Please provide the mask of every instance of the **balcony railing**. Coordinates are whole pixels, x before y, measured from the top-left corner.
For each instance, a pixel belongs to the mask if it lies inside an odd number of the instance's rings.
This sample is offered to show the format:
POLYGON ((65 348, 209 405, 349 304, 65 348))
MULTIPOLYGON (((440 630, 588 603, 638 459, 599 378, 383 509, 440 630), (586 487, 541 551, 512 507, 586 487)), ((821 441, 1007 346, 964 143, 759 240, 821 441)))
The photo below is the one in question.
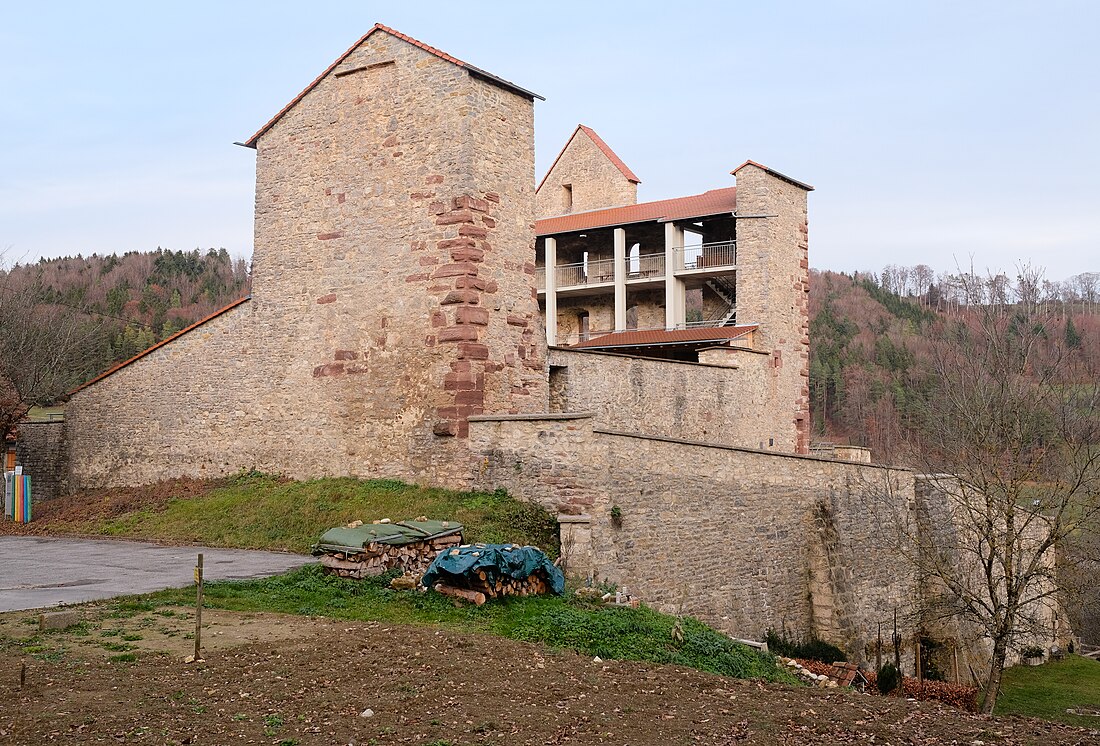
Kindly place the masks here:
POLYGON ((706 243, 699 245, 680 247, 676 249, 677 255, 677 264, 687 270, 694 270, 737 266, 736 241, 706 243))
MULTIPOLYGON (((634 329, 628 329, 618 332, 611 330, 591 330, 586 333, 575 332, 566 335, 558 334, 558 345, 570 346, 606 335, 611 335, 642 331, 657 331, 712 328, 716 328, 724 326, 721 319, 715 319, 689 322, 678 324, 672 327, 650 327, 634 329)), ((613 343, 613 340, 608 340, 608 343, 613 343)))
MULTIPOLYGON (((677 272, 695 270, 729 268, 735 267, 737 262, 735 240, 675 248, 677 272)), ((556 285, 558 289, 589 285, 612 283, 614 279, 614 259, 591 259, 586 262, 570 263, 556 266, 556 285)), ((658 252, 631 257, 627 256, 625 262, 626 280, 662 279, 666 272, 665 252, 658 252)), ((545 291, 545 267, 537 267, 535 272, 538 291, 545 291)))

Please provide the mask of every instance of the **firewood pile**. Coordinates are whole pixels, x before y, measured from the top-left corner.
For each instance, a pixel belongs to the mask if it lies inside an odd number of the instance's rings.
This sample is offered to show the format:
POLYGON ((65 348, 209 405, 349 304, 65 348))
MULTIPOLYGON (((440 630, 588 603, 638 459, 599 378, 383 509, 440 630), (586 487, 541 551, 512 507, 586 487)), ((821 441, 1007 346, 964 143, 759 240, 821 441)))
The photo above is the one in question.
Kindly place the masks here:
POLYGON ((440 553, 424 575, 422 584, 446 595, 482 606, 487 600, 515 596, 528 596, 564 592, 564 575, 538 548, 506 544, 474 544, 458 546, 440 553))
POLYGON ((463 525, 452 521, 430 521, 420 516, 415 521, 393 522, 383 518, 368 525, 358 521, 325 532, 313 549, 313 554, 320 556, 322 566, 326 573, 348 578, 361 579, 397 569, 405 575, 418 577, 423 574, 440 553, 461 545, 463 525))

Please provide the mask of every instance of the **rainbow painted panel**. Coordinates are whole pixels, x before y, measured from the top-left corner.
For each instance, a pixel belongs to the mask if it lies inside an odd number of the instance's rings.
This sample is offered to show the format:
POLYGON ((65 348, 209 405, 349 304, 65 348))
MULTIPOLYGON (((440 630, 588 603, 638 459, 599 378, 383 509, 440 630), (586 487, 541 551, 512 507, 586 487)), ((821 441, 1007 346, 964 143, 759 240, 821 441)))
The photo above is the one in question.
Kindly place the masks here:
POLYGON ((8 515, 16 521, 22 523, 27 523, 31 521, 32 505, 31 477, 27 475, 16 475, 13 479, 12 489, 13 495, 11 510, 8 515))

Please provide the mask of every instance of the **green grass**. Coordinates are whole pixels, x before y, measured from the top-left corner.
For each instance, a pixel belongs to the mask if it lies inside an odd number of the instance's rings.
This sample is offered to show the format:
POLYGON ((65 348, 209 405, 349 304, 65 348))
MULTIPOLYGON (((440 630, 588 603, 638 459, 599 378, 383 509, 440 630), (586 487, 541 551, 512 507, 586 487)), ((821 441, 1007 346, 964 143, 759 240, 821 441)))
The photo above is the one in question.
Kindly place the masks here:
POLYGON ((1000 715, 1017 715, 1052 720, 1083 727, 1100 728, 1100 718, 1069 714, 1066 709, 1085 709, 1100 711, 1100 662, 1077 656, 1068 656, 1063 660, 1050 662, 1040 666, 1018 666, 1005 670, 1000 697, 995 712, 1000 715))
MULTIPOLYGON (((257 580, 209 583, 205 587, 205 602, 209 607, 239 611, 265 611, 395 623, 439 625, 460 631, 486 633, 604 658, 682 665, 737 678, 756 678, 787 683, 798 683, 769 655, 759 653, 734 641, 690 617, 682 620, 682 640, 675 639, 672 631, 678 619, 643 607, 635 609, 597 605, 571 597, 538 596, 505 598, 480 606, 457 606, 442 594, 392 590, 387 586, 392 574, 358 582, 325 575, 318 565, 310 565, 280 576, 257 580)), ((193 593, 188 589, 165 591, 148 597, 161 603, 193 604, 193 593)))
POLYGON ((369 521, 386 517, 396 521, 412 519, 422 515, 435 519, 455 520, 466 525, 465 538, 472 542, 511 542, 537 545, 554 558, 558 553, 557 524, 552 515, 535 505, 518 501, 502 490, 492 493, 464 492, 415 486, 391 480, 362 480, 350 478, 330 478, 291 483, 268 475, 251 473, 235 477, 199 496, 171 500, 162 511, 142 510, 86 526, 65 526, 71 530, 131 538, 155 538, 163 541, 243 548, 283 549, 305 554, 324 530, 356 520, 369 521))

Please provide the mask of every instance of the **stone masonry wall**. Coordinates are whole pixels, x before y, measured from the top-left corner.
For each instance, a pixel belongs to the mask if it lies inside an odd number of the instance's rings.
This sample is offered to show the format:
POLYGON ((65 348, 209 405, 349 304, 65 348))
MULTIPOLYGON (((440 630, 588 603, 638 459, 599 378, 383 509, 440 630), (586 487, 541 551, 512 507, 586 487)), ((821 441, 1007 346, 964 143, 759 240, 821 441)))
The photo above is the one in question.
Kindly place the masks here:
POLYGON ((653 359, 610 353, 552 348, 549 355, 550 365, 566 368, 565 383, 551 408, 563 412, 592 411, 598 426, 637 433, 788 452, 794 452, 794 433, 787 418, 780 415, 781 407, 772 399, 774 372, 772 356, 749 350, 727 349, 702 354, 713 363, 695 363, 653 359))
POLYGON ((898 563, 885 532, 888 520, 874 520, 866 504, 891 490, 901 490, 897 504, 903 510, 914 489, 910 472, 810 457, 785 455, 619 433, 595 427, 592 415, 563 414, 558 416, 473 419, 470 438, 480 453, 476 482, 483 487, 504 487, 557 513, 590 517, 591 542, 589 568, 598 578, 620 583, 662 611, 697 616, 736 636, 760 638, 769 627, 801 635, 816 633, 842 646, 858 658, 870 659, 878 622, 892 621, 892 609, 899 608, 904 633, 912 632, 911 613, 917 587, 915 576, 898 563), (621 522, 611 520, 612 505, 620 507, 621 522))
POLYGON ((628 179, 582 129, 575 134, 537 191, 537 215, 539 219, 571 213, 637 204, 637 185, 628 179), (568 208, 564 201, 563 185, 572 185, 572 205, 568 208))
POLYGON ((17 445, 17 463, 22 466, 25 473, 31 476, 32 499, 35 503, 67 494, 68 478, 66 458, 66 425, 64 421, 50 421, 48 422, 24 422, 19 425, 19 439, 17 445))
POLYGON ((253 467, 301 477, 350 474, 461 486, 467 475, 467 416, 478 413, 546 410, 545 341, 534 290, 533 241, 534 204, 533 101, 381 30, 371 35, 257 139, 256 245, 252 300, 74 395, 70 407, 82 432, 73 442, 74 470, 80 483, 134 483, 183 474, 212 475, 253 467))
POLYGON ((738 215, 767 217, 746 217, 737 221, 737 320, 739 324, 760 324, 757 348, 772 351, 776 367, 775 386, 784 392, 775 399, 784 403, 783 415, 797 431, 797 453, 807 453, 809 445, 809 330, 808 301, 809 295, 807 194, 805 190, 754 165, 748 164, 736 171, 738 215))

